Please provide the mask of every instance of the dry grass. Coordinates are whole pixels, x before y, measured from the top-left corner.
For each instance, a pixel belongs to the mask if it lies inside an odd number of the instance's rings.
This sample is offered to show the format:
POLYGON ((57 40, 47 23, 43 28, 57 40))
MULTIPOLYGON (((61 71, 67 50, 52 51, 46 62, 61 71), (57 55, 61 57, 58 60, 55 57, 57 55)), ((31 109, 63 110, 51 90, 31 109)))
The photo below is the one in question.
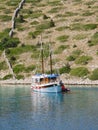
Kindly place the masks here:
MULTIPOLYGON (((90 55, 93 59, 86 65, 85 65, 90 71, 94 69, 94 68, 98 68, 98 55, 96 55, 96 53, 98 49, 98 44, 89 48, 88 44, 87 44, 90 39, 91 41, 91 37, 97 32, 98 28, 98 8, 98 4, 97 0, 91 1, 93 0, 76 0, 64 1, 64 3, 63 3, 59 0, 41 0, 43 1, 36 3, 38 4, 32 4, 32 2, 27 2, 25 3, 23 8, 20 12, 20 14, 24 16, 25 22, 23 23, 17 23, 20 25, 15 29, 15 33, 14 37, 18 37, 20 39, 21 43, 35 45, 37 44, 40 35, 36 36, 36 38, 29 37, 29 33, 32 32, 36 31, 36 27, 44 22, 44 23, 52 19, 54 20, 55 26, 56 27, 44 29, 41 34, 44 43, 48 42, 51 40, 53 43, 52 48, 53 46, 54 51, 58 49, 60 45, 66 45, 70 46, 55 56, 58 60, 57 59, 59 66, 60 67, 67 62, 66 57, 70 55, 72 51, 78 49, 82 50, 84 55, 90 55), (85 25, 88 24, 95 24, 97 25, 94 29, 84 30, 80 28, 74 27, 74 29, 72 29, 72 25, 75 24, 77 25, 79 23, 81 27, 81 24, 85 25), (58 37, 63 36, 63 35, 68 36, 68 40, 63 43, 59 40, 57 40, 58 37), (44 14, 50 18, 47 19, 43 19, 44 14), (38 24, 33 25, 31 24, 35 21, 39 22, 38 23, 38 24), (22 31, 18 29, 19 27, 24 29, 22 31), (62 28, 58 31, 57 28, 62 28), (65 28, 63 30, 62 26, 63 27, 65 28), (76 47, 73 46, 75 45, 76 47)), ((12 16, 15 9, 18 5, 16 6, 7 6, 9 5, 5 4, 11 0, 6 0, 6 2, 2 0, 0 0, 0 7, 6 7, 1 10, 0 11, 0 15, 5 15, 6 10, 10 9, 9 14, 6 15, 12 16)), ((34 59, 30 59, 31 52, 27 52, 27 56, 26 53, 25 51, 25 54, 21 54, 19 59, 17 59, 26 65, 31 65, 34 59), (25 59, 26 56, 26 60, 25 59)), ((11 21, 2 21, 0 18, 0 32, 1 32, 5 29, 11 27, 11 21)), ((75 62, 70 62, 68 63, 73 67, 78 66, 75 62)))

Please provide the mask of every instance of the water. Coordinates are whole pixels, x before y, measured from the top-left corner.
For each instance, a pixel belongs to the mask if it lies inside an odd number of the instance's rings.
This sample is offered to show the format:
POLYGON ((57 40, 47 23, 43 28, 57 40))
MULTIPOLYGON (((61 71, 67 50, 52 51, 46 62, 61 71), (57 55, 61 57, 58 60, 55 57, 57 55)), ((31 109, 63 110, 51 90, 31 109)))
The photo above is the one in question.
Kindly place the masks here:
POLYGON ((5 86, 1 87, 0 85, 0 130, 51 130, 98 130, 98 88, 73 88, 71 93, 65 94, 64 93, 54 94, 37 93, 31 92, 30 86, 9 86, 5 86))

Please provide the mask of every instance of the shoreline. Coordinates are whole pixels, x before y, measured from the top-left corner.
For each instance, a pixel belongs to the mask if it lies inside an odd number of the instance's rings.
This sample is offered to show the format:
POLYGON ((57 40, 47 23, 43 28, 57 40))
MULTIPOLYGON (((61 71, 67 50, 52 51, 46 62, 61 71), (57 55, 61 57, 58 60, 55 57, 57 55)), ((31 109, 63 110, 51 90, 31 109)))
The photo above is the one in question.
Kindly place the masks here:
MULTIPOLYGON (((62 80, 66 82, 63 83, 66 85, 83 85, 81 86, 85 85, 89 85, 94 86, 94 85, 98 86, 98 80, 92 81, 88 79, 80 80, 82 79, 66 79, 62 80)), ((8 80, 0 80, 0 86, 3 85, 31 85, 31 79, 23 79, 19 80, 15 79, 10 79, 8 80)))

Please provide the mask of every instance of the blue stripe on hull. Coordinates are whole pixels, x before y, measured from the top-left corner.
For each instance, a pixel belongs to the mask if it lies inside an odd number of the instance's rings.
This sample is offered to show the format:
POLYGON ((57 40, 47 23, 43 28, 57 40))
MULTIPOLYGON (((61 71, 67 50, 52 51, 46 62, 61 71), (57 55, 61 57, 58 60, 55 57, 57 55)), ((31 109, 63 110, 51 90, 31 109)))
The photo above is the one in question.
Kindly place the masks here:
POLYGON ((57 86, 50 87, 46 88, 42 88, 38 89, 32 87, 33 89, 33 91, 40 92, 52 92, 50 93, 54 92, 52 93, 56 92, 55 93, 63 91, 62 90, 60 85, 57 86))

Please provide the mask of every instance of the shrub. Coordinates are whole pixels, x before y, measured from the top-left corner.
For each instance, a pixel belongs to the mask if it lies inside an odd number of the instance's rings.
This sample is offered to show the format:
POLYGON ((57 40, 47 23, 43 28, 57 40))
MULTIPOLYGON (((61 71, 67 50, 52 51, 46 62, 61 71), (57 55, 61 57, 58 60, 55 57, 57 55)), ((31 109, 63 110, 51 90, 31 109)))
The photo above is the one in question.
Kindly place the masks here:
POLYGON ((68 61, 72 61, 76 60, 76 58, 83 52, 80 50, 77 50, 73 51, 71 55, 66 58, 68 61))
POLYGON ((72 76, 83 77, 87 75, 88 73, 89 75, 89 72, 87 68, 83 67, 79 67, 71 69, 70 73, 72 76))
POLYGON ((12 17, 7 15, 0 15, 1 22, 2 21, 10 21, 12 17))
POLYGON ((4 70, 7 69, 7 66, 5 61, 1 61, 3 62, 0 62, 0 70, 4 70))
POLYGON ((16 79, 20 80, 18 79, 24 79, 24 76, 22 75, 16 75, 16 79))
POLYGON ((72 24, 70 27, 71 30, 81 30, 85 31, 92 30, 96 28, 97 28, 98 25, 96 24, 92 24, 94 23, 87 24, 75 23, 76 24, 72 24))
POLYGON ((58 40, 61 42, 66 42, 69 37, 68 35, 64 35, 57 37, 57 41, 58 40))
POLYGON ((8 50, 10 50, 10 54, 8 55, 12 56, 15 55, 13 56, 20 55, 21 54, 29 51, 30 52, 34 52, 34 54, 36 50, 37 52, 37 50, 36 46, 32 45, 21 45, 23 46, 19 46, 15 48, 11 49, 8 50))
POLYGON ((23 15, 19 15, 19 17, 15 19, 15 21, 21 23, 25 22, 23 15))
POLYGON ((88 44, 89 46, 98 45, 98 32, 97 32, 90 38, 92 39, 88 41, 88 44))
POLYGON ((74 55, 71 55, 67 57, 66 60, 70 61, 74 61, 76 58, 75 59, 74 55))
POLYGON ((48 10, 48 13, 57 13, 60 9, 60 7, 56 7, 52 8, 49 12, 48 10))
POLYGON ((25 72, 31 72, 36 68, 35 65, 31 65, 25 68, 25 72))
POLYGON ((55 52, 55 54, 63 53, 61 52, 64 51, 67 47, 68 49, 69 45, 60 45, 55 52))
POLYGON ((15 61, 16 59, 16 57, 12 56, 10 59, 10 60, 15 61))
POLYGON ((11 28, 8 28, 4 30, 5 31, 0 32, 0 40, 2 40, 5 36, 8 37, 10 29, 11 28))
POLYGON ((46 21, 43 23, 37 26, 36 25, 36 30, 39 31, 43 31, 50 28, 55 26, 54 21, 52 20, 48 21, 46 21))
POLYGON ((16 65, 13 69, 14 73, 18 74, 19 73, 24 71, 25 70, 25 66, 21 64, 16 65))
POLYGON ((48 16, 44 14, 43 17, 43 19, 48 19, 49 17, 48 16))
POLYGON ((96 53, 98 56, 98 49, 96 53))
POLYGON ((85 34, 79 34, 75 36, 74 35, 74 39, 79 40, 84 39, 88 36, 85 34))
POLYGON ((7 80, 8 79, 13 78, 13 75, 9 74, 10 75, 7 75, 3 77, 3 80, 7 80))
POLYGON ((92 80, 98 80, 98 68, 96 69, 94 69, 90 77, 88 77, 92 80))
POLYGON ((65 73, 69 73, 71 69, 69 64, 66 64, 66 65, 59 69, 60 74, 65 73))
POLYGON ((83 55, 84 56, 80 56, 80 57, 76 59, 75 63, 78 64, 84 64, 82 65, 88 64, 88 61, 93 59, 92 58, 91 56, 87 56, 83 55))
POLYGON ((18 38, 15 38, 6 37, 2 38, 2 39, 0 43, 0 49, 4 49, 9 48, 17 47, 17 46, 20 42, 18 38))
POLYGON ((33 35, 35 38, 42 33, 43 30, 37 30, 33 32, 29 32, 29 34, 28 35, 32 38, 33 35))

